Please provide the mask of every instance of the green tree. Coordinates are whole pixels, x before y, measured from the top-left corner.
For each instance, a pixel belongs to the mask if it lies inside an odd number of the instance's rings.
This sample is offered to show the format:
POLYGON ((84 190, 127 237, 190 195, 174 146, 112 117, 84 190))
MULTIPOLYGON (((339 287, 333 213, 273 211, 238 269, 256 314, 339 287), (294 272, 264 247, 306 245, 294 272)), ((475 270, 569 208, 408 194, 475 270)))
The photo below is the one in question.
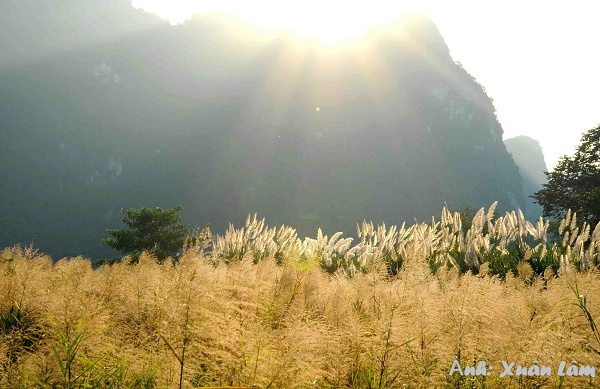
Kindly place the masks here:
POLYGON ((582 136, 581 143, 572 157, 562 156, 553 172, 545 172, 548 182, 537 192, 530 196, 543 207, 544 217, 552 217, 559 220, 565 215, 568 209, 577 213, 578 220, 587 222, 594 228, 600 220, 600 124, 582 136))
POLYGON ((130 255, 133 261, 137 261, 140 254, 144 251, 152 252, 161 262, 168 257, 175 257, 192 232, 186 225, 182 224, 183 218, 179 213, 184 208, 180 205, 174 208, 164 210, 158 207, 154 208, 148 208, 121 210, 123 215, 122 222, 130 229, 114 230, 106 230, 111 237, 103 240, 102 242, 126 255, 130 255))

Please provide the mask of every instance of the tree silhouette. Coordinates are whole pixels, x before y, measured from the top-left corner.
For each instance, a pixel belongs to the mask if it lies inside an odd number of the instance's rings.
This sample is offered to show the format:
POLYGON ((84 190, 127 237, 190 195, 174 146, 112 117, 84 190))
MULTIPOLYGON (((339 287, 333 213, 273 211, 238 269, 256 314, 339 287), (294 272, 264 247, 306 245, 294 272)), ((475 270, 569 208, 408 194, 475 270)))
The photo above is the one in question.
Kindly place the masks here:
POLYGON ((104 243, 110 247, 119 251, 124 254, 130 255, 133 262, 138 260, 140 254, 144 251, 152 252, 161 262, 168 257, 174 257, 182 247, 186 238, 191 232, 182 222, 184 217, 177 213, 182 211, 184 207, 180 206, 164 210, 158 207, 154 208, 148 208, 121 210, 123 215, 122 222, 130 229, 114 230, 106 230, 112 238, 102 239, 104 243))
POLYGON ((572 157, 566 156, 561 157, 557 166, 552 172, 545 172, 549 182, 544 184, 541 190, 530 196, 543 207, 544 216, 559 219, 570 209, 577 214, 579 220, 587 222, 594 228, 600 221, 600 124, 582 136, 581 143, 572 157))

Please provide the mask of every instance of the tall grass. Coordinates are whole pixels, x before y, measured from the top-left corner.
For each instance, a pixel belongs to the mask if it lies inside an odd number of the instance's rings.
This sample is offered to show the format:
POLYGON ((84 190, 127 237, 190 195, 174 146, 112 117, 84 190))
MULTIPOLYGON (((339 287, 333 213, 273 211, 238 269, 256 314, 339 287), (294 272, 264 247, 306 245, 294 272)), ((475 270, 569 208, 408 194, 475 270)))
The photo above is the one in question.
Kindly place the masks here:
POLYGON ((232 226, 225 235, 212 237, 212 250, 190 248, 179 260, 160 263, 144 253, 137 264, 118 263, 94 269, 81 257, 54 262, 31 248, 7 248, 0 253, 0 387, 13 388, 41 387, 56 388, 185 388, 215 386, 239 386, 265 388, 546 387, 598 387, 600 378, 555 376, 561 360, 600 367, 597 319, 600 314, 600 276, 597 271, 600 227, 578 226, 575 215, 569 214, 561 225, 559 242, 550 244, 545 220, 533 225, 516 212, 494 219, 492 210, 478 212, 469 231, 462 233, 460 216, 445 209, 440 221, 397 227, 359 225, 357 244, 337 233, 329 237, 319 231, 315 239, 299 239, 292 227, 270 228, 254 215, 240 231, 232 226), (503 360, 529 366, 536 362, 553 367, 552 377, 499 377, 503 360), (456 357, 463 367, 484 360, 495 369, 491 376, 467 377, 448 374, 456 357))
POLYGON ((275 257, 280 264, 287 258, 299 258, 308 262, 318 261, 322 268, 331 274, 341 274, 351 277, 358 272, 366 273, 379 270, 383 264, 391 275, 397 274, 409 260, 427 264, 433 275, 441 268, 454 268, 461 273, 471 272, 477 274, 481 271, 504 278, 509 273, 527 278, 540 275, 550 269, 556 273, 570 266, 581 271, 597 268, 600 263, 600 222, 594 229, 586 223, 578 225, 576 215, 569 211, 560 224, 558 242, 552 244, 548 231, 549 221, 541 218, 534 224, 527 221, 520 210, 510 212, 494 219, 496 202, 486 211, 482 207, 473 218, 470 227, 465 233, 462 228, 461 216, 458 212, 452 213, 445 207, 442 211, 441 220, 432 219, 431 223, 416 223, 409 227, 374 225, 365 221, 357 227, 358 242, 352 247, 353 238, 342 238, 342 232, 337 232, 329 238, 319 228, 316 238, 299 239, 291 227, 270 228, 255 215, 248 218, 244 227, 238 230, 231 224, 224 236, 215 235, 209 257, 215 263, 228 263, 241 260, 248 254, 256 264, 263 259, 275 257))

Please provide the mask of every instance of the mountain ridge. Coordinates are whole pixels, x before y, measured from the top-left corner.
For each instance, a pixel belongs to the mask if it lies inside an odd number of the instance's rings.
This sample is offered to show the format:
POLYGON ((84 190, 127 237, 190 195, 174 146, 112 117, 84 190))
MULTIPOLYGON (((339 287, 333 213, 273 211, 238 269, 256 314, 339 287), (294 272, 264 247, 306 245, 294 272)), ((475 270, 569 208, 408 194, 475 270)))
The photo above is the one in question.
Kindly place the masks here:
MULTIPOLYGON (((302 234, 313 234, 317 227, 350 233, 361 219, 398 224, 403 220, 426 219, 440 211, 445 202, 453 207, 486 206, 499 199, 499 211, 525 206, 519 172, 502 141, 503 131, 485 89, 449 55, 449 49, 430 18, 413 13, 387 29, 374 30, 363 43, 364 57, 343 46, 332 54, 309 40, 297 40, 293 34, 244 36, 226 29, 228 21, 198 16, 180 26, 170 26, 149 15, 130 10, 141 30, 120 26, 124 32, 105 32, 114 39, 99 39, 97 43, 31 62, 22 70, 4 68, 0 75, 3 109, 0 121, 9 153, 0 157, 8 168, 0 178, 13 186, 0 199, 5 204, 0 229, 7 232, 0 244, 28 243, 33 236, 42 250, 56 256, 75 255, 102 256, 115 255, 99 245, 105 229, 119 227, 118 209, 183 204, 188 221, 202 225, 211 220, 216 231, 224 231, 227 222, 241 223, 249 213, 257 212, 273 225, 293 225, 302 234)), ((119 12, 130 12, 120 1, 119 12)))
POLYGON ((507 149, 512 156, 520 171, 523 181, 523 190, 526 200, 526 207, 525 216, 530 220, 535 220, 543 215, 543 208, 529 197, 541 189, 543 184, 547 182, 547 178, 544 173, 547 169, 542 148, 538 141, 530 137, 521 135, 504 140, 507 149))

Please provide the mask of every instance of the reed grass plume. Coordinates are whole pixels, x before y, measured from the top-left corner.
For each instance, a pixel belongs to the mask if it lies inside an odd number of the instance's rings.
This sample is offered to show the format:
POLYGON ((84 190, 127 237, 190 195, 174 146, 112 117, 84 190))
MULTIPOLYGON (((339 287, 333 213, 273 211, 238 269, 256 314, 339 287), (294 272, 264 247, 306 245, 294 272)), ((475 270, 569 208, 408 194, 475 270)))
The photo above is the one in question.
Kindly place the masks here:
POLYGON ((475 214, 471 228, 464 233, 460 215, 444 209, 440 220, 406 226, 376 226, 365 221, 357 226, 357 241, 337 233, 329 236, 318 230, 316 238, 299 239, 291 226, 269 227, 254 214, 240 230, 231 225, 224 235, 210 235, 210 248, 188 249, 179 260, 159 262, 144 252, 137 264, 117 263, 95 269, 81 257, 53 261, 32 248, 5 248, 0 255, 0 387, 13 388, 39 387, 190 388, 213 386, 237 386, 267 388, 523 387, 598 387, 598 377, 556 377, 556 368, 551 376, 499 378, 499 372, 483 377, 448 375, 457 357, 462 367, 483 360, 501 370, 501 360, 523 365, 541 364, 556 367, 563 361, 597 366, 600 344, 595 320, 600 316, 600 276, 598 272, 600 227, 578 223, 576 215, 569 213, 561 224, 559 239, 548 236, 548 221, 528 222, 519 210, 494 218, 494 205, 475 214))

